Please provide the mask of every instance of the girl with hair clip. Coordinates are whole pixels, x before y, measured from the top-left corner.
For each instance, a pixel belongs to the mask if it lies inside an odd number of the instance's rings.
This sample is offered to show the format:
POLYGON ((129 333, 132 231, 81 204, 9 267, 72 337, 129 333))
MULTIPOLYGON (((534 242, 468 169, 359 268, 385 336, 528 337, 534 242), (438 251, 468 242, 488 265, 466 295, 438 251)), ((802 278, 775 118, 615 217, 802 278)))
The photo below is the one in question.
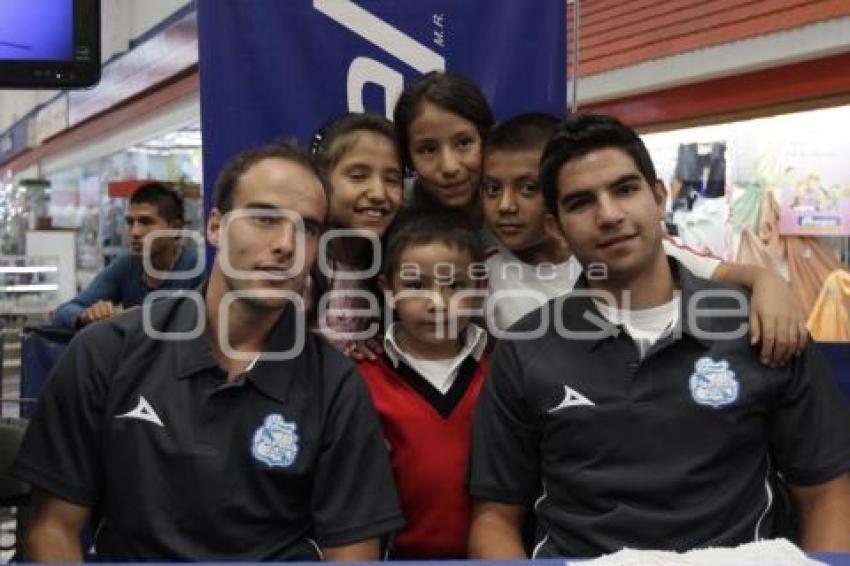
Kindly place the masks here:
POLYGON ((395 218, 403 200, 403 168, 393 124, 383 117, 373 113, 348 113, 340 116, 329 122, 314 135, 311 149, 328 181, 329 189, 329 239, 312 272, 309 293, 314 329, 344 353, 357 360, 374 357, 380 350, 381 294, 376 284, 377 269, 373 277, 364 277, 375 261, 380 261, 380 240, 395 218), (366 336, 372 327, 374 336, 366 336))

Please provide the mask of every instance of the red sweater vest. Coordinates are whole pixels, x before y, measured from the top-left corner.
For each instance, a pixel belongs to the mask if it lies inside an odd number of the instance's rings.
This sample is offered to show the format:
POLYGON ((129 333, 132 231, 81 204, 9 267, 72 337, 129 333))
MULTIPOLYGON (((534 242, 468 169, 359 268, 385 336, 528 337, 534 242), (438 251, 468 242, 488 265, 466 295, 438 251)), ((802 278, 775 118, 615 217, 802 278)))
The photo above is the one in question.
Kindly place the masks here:
POLYGON ((402 361, 397 371, 386 358, 360 363, 359 369, 370 390, 389 447, 391 461, 406 523, 395 539, 392 558, 415 559, 466 558, 471 502, 467 489, 473 412, 488 366, 488 358, 486 352, 477 365, 471 356, 463 363, 450 390, 443 396, 402 361))

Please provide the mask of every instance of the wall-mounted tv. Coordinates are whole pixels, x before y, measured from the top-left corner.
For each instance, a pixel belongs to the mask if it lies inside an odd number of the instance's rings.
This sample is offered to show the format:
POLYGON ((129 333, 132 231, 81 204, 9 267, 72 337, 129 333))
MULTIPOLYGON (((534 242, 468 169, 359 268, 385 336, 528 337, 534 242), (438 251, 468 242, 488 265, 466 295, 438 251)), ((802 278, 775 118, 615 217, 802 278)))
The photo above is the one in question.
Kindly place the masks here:
POLYGON ((100 79, 100 0, 0 0, 0 88, 69 88, 93 86, 100 79))

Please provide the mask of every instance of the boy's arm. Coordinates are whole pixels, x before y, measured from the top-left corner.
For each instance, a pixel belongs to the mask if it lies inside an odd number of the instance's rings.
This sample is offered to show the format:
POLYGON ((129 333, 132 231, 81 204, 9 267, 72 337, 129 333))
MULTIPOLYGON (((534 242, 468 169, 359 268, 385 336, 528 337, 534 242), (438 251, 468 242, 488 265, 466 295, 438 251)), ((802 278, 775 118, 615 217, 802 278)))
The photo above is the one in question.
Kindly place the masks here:
MULTIPOLYGON (((105 268, 99 272, 90 285, 70 301, 59 306, 54 313, 54 320, 67 328, 76 329, 82 321, 87 324, 90 320, 82 320, 81 317, 96 305, 104 302, 115 303, 120 299, 120 278, 124 275, 122 267, 127 265, 123 257, 116 259, 105 268)), ((94 307, 104 309, 105 306, 94 307)), ((98 314, 92 311, 91 315, 98 314)))
POLYGON ((829 364, 816 344, 809 342, 800 356, 794 358, 787 368, 766 372, 774 387, 765 428, 769 438, 769 457, 789 486, 802 518, 802 542, 805 549, 811 551, 850 551, 850 428, 850 407, 829 364))
MULTIPOLYGON (((525 377, 523 369, 537 353, 537 349, 529 351, 518 351, 519 341, 504 340, 497 345, 490 359, 489 371, 478 400, 473 421, 469 490, 473 503, 468 553, 470 558, 504 559, 511 558, 526 558, 522 537, 522 529, 525 513, 540 486, 540 425, 527 401, 524 383, 525 377)), ((529 328, 538 328, 533 322, 528 324, 529 328)))
POLYGON ((27 533, 25 545, 25 559, 31 562, 82 562, 83 557, 80 541, 80 534, 89 516, 89 509, 54 496, 42 491, 36 491, 35 497, 36 507, 35 517, 27 533))
POLYGON ((77 320, 84 308, 77 304, 73 298, 72 300, 57 307, 53 314, 53 319, 55 323, 70 329, 77 329, 77 320))
POLYGON ((379 560, 379 538, 372 538, 366 540, 341 546, 325 547, 322 550, 324 561, 334 562, 347 561, 353 561, 362 562, 379 560))
POLYGON ((708 254, 698 253, 673 236, 665 236, 662 241, 665 253, 676 259, 697 276, 745 288, 753 293, 750 311, 750 332, 753 344, 761 341, 761 363, 773 367, 784 366, 794 353, 801 353, 807 339, 805 314, 800 303, 784 279, 770 270, 751 265, 724 262, 708 254))
POLYGON ((317 543, 325 551, 330 551, 326 559, 339 559, 330 556, 345 556, 347 560, 370 553, 374 545, 376 559, 379 538, 391 534, 403 526, 404 522, 399 503, 385 438, 368 387, 355 368, 346 362, 347 367, 337 389, 327 395, 330 399, 322 429, 316 433, 323 449, 316 460, 311 507, 317 543))
POLYGON ((751 290, 752 296, 749 319, 751 340, 752 345, 761 342, 760 360, 762 364, 772 367, 785 366, 792 356, 801 352, 806 343, 808 334, 802 306, 784 279, 771 270, 751 265, 723 262, 714 272, 712 276, 713 280, 745 288, 751 290))
POLYGON ((525 509, 523 505, 507 504, 477 500, 473 504, 468 553, 470 559, 527 559, 521 536, 525 509))
POLYGON ((850 475, 844 473, 833 479, 820 484, 808 486, 791 486, 791 492, 800 510, 802 517, 802 547, 809 552, 850 552, 850 475))

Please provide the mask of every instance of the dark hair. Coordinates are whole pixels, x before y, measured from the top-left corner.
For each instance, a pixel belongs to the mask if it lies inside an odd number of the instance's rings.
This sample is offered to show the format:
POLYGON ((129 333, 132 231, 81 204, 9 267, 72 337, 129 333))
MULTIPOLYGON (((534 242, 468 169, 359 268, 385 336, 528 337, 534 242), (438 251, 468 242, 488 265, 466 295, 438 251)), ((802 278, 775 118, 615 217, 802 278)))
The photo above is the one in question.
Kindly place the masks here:
POLYGON ((215 184, 212 201, 212 206, 224 214, 232 210, 235 189, 243 174, 249 170, 255 164, 266 159, 281 159, 293 162, 304 167, 318 178, 321 183, 326 199, 328 198, 328 185, 325 176, 316 164, 312 156, 292 142, 284 141, 276 144, 252 148, 239 153, 226 162, 220 171, 215 184))
MULTIPOLYGON (((330 175, 331 170, 355 143, 357 138, 356 134, 363 132, 369 132, 384 136, 396 147, 397 155, 401 155, 396 134, 395 125, 383 116, 373 113, 346 113, 335 118, 323 125, 312 137, 310 151, 315 157, 318 166, 326 175, 330 175)), ((398 165, 402 166, 400 157, 398 165)))
POLYGON ((529 151, 543 148, 554 132, 560 120, 556 115, 534 112, 519 114, 499 123, 492 128, 484 141, 485 151, 529 151))
POLYGON ((412 168, 412 161, 409 149, 409 128, 419 112, 419 108, 422 102, 429 102, 445 110, 458 115, 473 123, 482 139, 486 136, 494 121, 492 111, 486 97, 475 83, 462 75, 445 72, 433 71, 426 74, 403 90, 395 106, 394 113, 394 121, 405 165, 412 168))
POLYGON ((483 261, 485 253, 484 246, 477 232, 464 227, 465 219, 456 212, 449 210, 438 211, 418 210, 408 210, 403 212, 394 224, 386 238, 382 269, 383 274, 389 279, 399 268, 399 261, 404 251, 411 246, 441 243, 453 248, 469 252, 474 262, 483 261))
POLYGON ((131 196, 129 202, 131 205, 138 204, 150 204, 156 207, 159 215, 167 222, 177 220, 182 224, 184 221, 184 205, 182 197, 173 189, 164 183, 156 182, 151 182, 142 185, 135 190, 131 196))
MULTIPOLYGON (((314 155, 317 165, 328 179, 335 166, 357 141, 358 133, 369 132, 388 138, 396 149, 396 155, 400 156, 400 149, 397 144, 396 132, 394 124, 380 114, 364 112, 362 113, 345 113, 330 120, 317 130, 311 138, 310 152, 314 155)), ((333 282, 319 269, 317 261, 311 272, 313 283, 312 304, 316 305, 322 295, 332 287, 333 282)), ((376 276, 366 281, 364 286, 380 298, 381 294, 377 285, 376 276)), ((370 251, 365 261, 372 261, 371 246, 370 251)), ((331 258, 331 248, 327 247, 327 255, 331 258)), ((328 189, 333 192, 333 184, 329 182, 328 189)), ((399 168, 404 167, 399 156, 399 168)))
POLYGON ((599 149, 610 148, 620 149, 630 156, 648 184, 653 185, 657 182, 657 175, 649 154, 642 140, 636 132, 612 116, 586 113, 577 113, 569 116, 559 124, 553 136, 546 145, 541 161, 541 171, 540 180, 547 209, 552 213, 557 213, 557 176, 565 163, 599 149))

